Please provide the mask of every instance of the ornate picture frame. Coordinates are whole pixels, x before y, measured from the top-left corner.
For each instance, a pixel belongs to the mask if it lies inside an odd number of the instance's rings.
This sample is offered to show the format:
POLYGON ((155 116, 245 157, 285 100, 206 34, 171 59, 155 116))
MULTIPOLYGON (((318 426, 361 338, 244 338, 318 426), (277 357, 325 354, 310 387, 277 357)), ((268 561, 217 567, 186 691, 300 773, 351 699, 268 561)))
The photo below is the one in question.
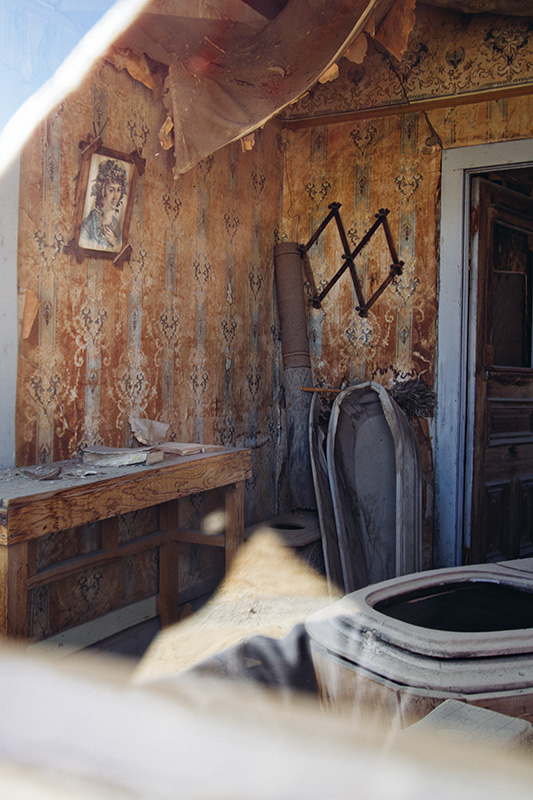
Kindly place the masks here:
POLYGON ((76 258, 79 264, 85 258, 96 258, 111 259, 115 266, 119 267, 130 258, 132 248, 128 241, 129 229, 135 193, 137 175, 144 172, 145 161, 137 150, 128 154, 104 147, 99 136, 88 143, 83 143, 82 160, 76 194, 73 234, 67 248, 76 258))

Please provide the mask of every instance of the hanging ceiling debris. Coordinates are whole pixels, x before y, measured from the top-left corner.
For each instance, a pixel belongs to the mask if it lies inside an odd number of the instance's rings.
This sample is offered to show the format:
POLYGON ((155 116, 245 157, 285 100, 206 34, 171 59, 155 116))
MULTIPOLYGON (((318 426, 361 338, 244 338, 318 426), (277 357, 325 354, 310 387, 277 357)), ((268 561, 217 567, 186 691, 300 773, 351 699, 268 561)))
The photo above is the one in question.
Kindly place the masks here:
MULTIPOLYGON (((152 89, 156 98, 161 95, 168 115, 160 134, 161 145, 166 149, 174 147, 176 177, 228 143, 241 138, 250 147, 252 133, 307 91, 318 81, 335 80, 336 62, 343 55, 359 63, 363 60, 369 35, 374 38, 398 60, 402 57, 415 21, 415 0, 152 0, 140 16, 117 41, 107 57, 119 69, 124 68, 152 89)), ((471 13, 490 13, 524 15, 530 14, 530 0, 428 0, 431 4, 471 13)))
MULTIPOLYGON (((225 18, 186 18, 178 12, 184 2, 174 2, 175 14, 157 13, 162 3, 148 5, 148 11, 116 43, 123 52, 127 47, 137 57, 145 53, 152 61, 166 63, 168 71, 163 98, 173 129, 176 175, 183 173, 221 147, 251 133, 309 89, 366 27, 373 16, 379 23, 394 4, 394 0, 289 0, 279 14, 270 21, 264 18, 261 27, 251 30, 258 22, 246 14, 240 20, 225 18)), ((169 121, 165 125, 165 138, 168 142, 169 121)), ((207 3, 203 8, 213 12, 213 6, 207 3)), ((216 5, 222 11, 226 5, 220 2, 216 5)), ((241 2, 250 13, 252 8, 241 2)))

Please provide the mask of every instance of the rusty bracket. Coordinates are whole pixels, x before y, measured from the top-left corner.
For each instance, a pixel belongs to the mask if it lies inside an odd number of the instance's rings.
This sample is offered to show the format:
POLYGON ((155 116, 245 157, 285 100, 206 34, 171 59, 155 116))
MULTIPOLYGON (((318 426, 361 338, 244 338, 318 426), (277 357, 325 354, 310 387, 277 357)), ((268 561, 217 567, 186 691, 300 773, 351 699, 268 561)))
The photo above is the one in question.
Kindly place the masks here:
POLYGON ((356 309, 361 317, 366 317, 370 308, 396 276, 401 275, 404 262, 399 260, 388 222, 389 209, 380 209, 375 216, 376 220, 353 251, 351 251, 339 210, 342 204, 335 202, 329 205, 329 213, 306 244, 301 246, 302 261, 311 292, 311 304, 316 308, 321 308, 323 300, 347 269, 351 276, 358 302, 356 309), (354 260, 368 243, 380 226, 383 226, 392 262, 389 270, 389 274, 367 302, 365 301, 362 286, 357 273, 354 260), (334 218, 344 251, 342 256, 344 263, 319 294, 309 262, 308 252, 328 225, 334 218))

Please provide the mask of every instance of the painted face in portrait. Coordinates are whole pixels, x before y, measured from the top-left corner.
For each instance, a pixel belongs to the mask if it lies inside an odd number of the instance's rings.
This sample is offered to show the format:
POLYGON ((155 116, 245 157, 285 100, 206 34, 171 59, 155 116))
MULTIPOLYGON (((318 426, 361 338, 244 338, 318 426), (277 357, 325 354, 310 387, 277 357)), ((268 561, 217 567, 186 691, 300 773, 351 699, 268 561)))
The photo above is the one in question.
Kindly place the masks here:
POLYGON ((108 183, 103 187, 102 197, 104 214, 110 211, 117 212, 119 209, 122 197, 122 186, 118 183, 108 183))

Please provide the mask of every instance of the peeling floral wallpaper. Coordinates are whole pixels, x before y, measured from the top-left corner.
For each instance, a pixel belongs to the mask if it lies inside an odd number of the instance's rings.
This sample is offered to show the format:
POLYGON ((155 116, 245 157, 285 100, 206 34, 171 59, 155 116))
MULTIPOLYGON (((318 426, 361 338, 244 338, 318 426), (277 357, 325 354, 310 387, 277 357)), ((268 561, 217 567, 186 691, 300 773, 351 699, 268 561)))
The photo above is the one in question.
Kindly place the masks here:
MULTIPOLYGON (((309 329, 314 382, 325 387, 361 379, 375 379, 385 384, 419 374, 433 384, 436 352, 440 167, 443 148, 532 137, 533 102, 531 66, 533 31, 525 19, 462 14, 421 5, 404 59, 398 64, 371 46, 362 66, 342 59, 340 79, 317 87, 285 113, 292 119, 356 111, 358 117, 327 125, 317 118, 296 129, 275 121, 256 133, 255 150, 243 151, 239 143, 226 147, 174 182, 171 157, 159 148, 157 133, 163 121, 161 107, 145 88, 105 62, 41 126, 23 152, 19 224, 19 290, 34 293, 40 302, 37 318, 19 348, 16 433, 18 465, 70 458, 88 444, 129 445, 128 414, 170 422, 173 439, 253 447, 253 475, 246 487, 246 524, 277 515, 285 510, 283 402, 280 341, 273 280, 273 245, 281 240, 305 243, 327 214, 329 204, 337 201, 350 245, 356 247, 382 207, 390 210, 388 220, 404 271, 363 318, 358 315, 354 290, 347 272, 327 296, 321 310, 309 309, 309 329), (147 160, 145 173, 137 180, 129 236, 132 258, 118 270, 110 260, 88 258, 79 263, 63 249, 71 237, 77 179, 81 161, 79 141, 101 131, 104 146, 125 153, 139 147, 147 160), (423 110, 405 108, 407 101, 441 98, 442 104, 423 110), (509 91, 490 101, 480 93, 508 87, 509 91), (454 102, 454 96, 468 94, 472 102, 454 102)), ((389 273, 390 254, 381 228, 355 261, 367 298, 389 273)), ((316 284, 322 288, 341 265, 342 250, 335 226, 331 224, 309 253, 316 284)), ((429 437, 423 430, 426 532, 431 535, 432 464, 429 437)), ((188 582, 201 581, 212 567, 191 550, 180 569, 188 572, 188 582)), ((137 595, 153 591, 153 561, 143 567, 137 595)), ((95 594, 107 576, 89 576, 78 591, 95 594)), ((202 499, 188 499, 183 514, 192 518, 202 512, 202 499)), ((51 622, 44 612, 34 626, 49 631, 51 622)))
MULTIPOLYGON (((287 126, 277 134, 284 167, 283 217, 277 240, 306 243, 328 213, 330 202, 341 203, 340 213, 352 252, 367 232, 380 209, 389 208, 388 220, 399 257, 404 263, 403 274, 388 287, 364 318, 356 312, 357 298, 347 271, 323 301, 322 309, 308 309, 313 378, 317 385, 335 387, 358 380, 375 380, 388 387, 395 381, 421 376, 432 386, 435 378, 439 251, 441 157, 443 149, 533 137, 533 71, 533 27, 523 19, 476 15, 472 17, 420 5, 405 57, 399 65, 369 46, 369 54, 360 67, 342 59, 340 79, 318 86, 286 113, 293 120, 311 116, 303 125, 287 126), (505 86, 510 90, 496 99, 454 104, 454 94, 505 86), (416 99, 442 97, 443 103, 426 111, 405 108, 407 98, 416 99), (327 124, 318 118, 333 114, 338 122, 327 124), (342 122, 342 113, 359 112, 342 122), (402 110, 395 113, 394 104, 402 105, 402 110)), ((425 568, 431 567, 434 479, 432 448, 427 420, 415 423, 421 454, 423 486, 423 539, 425 568)), ((365 299, 372 295, 389 273, 390 254, 381 228, 355 260, 365 299)), ((335 225, 331 223, 308 253, 317 288, 322 289, 342 265, 342 247, 335 225)))
POLYGON ((19 289, 34 292, 41 304, 29 336, 20 342, 16 434, 19 465, 75 457, 87 444, 127 445, 131 442, 128 414, 169 422, 173 439, 254 447, 254 475, 247 485, 247 515, 253 520, 277 514, 279 468, 277 450, 280 437, 279 400, 279 338, 273 298, 272 252, 280 205, 281 158, 273 131, 257 132, 255 150, 243 153, 239 142, 214 155, 175 182, 168 154, 160 149, 157 134, 162 123, 160 105, 145 88, 103 62, 88 81, 52 113, 23 152, 19 236, 19 289), (105 147, 125 152, 140 148, 146 160, 146 172, 137 179, 129 237, 133 250, 130 262, 117 269, 109 259, 85 258, 80 264, 64 249, 72 234, 76 182, 81 163, 79 142, 92 132, 101 132, 105 147))
MULTIPOLYGON (((327 214, 330 202, 341 202, 340 212, 352 251, 357 246, 383 207, 390 210, 388 219, 400 259, 404 262, 403 274, 388 287, 364 319, 358 315, 356 296, 347 272, 326 297, 321 310, 310 309, 310 331, 314 378, 317 384, 335 386, 358 379, 390 382, 420 375, 433 384, 436 348, 440 168, 442 149, 532 136, 533 94, 527 92, 527 81, 533 89, 533 23, 522 18, 503 18, 490 15, 466 15, 425 5, 417 6, 417 21, 409 40, 409 48, 400 64, 371 46, 362 66, 342 59, 340 79, 318 86, 289 110, 291 121, 310 115, 305 126, 285 127, 277 136, 284 163, 283 223, 277 238, 305 244, 327 214), (525 95, 453 105, 453 97, 464 92, 472 93, 500 86, 521 87, 525 95), (376 108, 436 97, 449 98, 449 103, 426 111, 403 109, 401 113, 372 114, 376 108), (341 112, 368 110, 351 121, 343 121, 341 112), (311 118, 326 114, 342 121, 328 125, 311 118)), ((365 299, 372 295, 390 271, 390 257, 383 231, 379 230, 355 260, 365 299)), ((316 284, 322 289, 343 263, 341 241, 332 223, 309 253, 316 284)))
MULTIPOLYGON (((440 148, 426 146, 427 126, 423 118, 413 115, 301 130, 280 135, 280 143, 286 155, 285 232, 281 237, 305 243, 327 214, 330 202, 341 202, 340 214, 352 251, 374 222, 376 213, 383 208, 389 209, 388 221, 400 260, 404 262, 403 272, 384 292, 371 308, 366 318, 356 312, 357 300, 348 270, 325 298, 320 310, 310 309, 310 338, 314 379, 319 385, 339 387, 345 382, 374 379, 388 385, 391 381, 420 375, 432 384, 435 351, 437 198, 440 173, 440 148)), ((381 226, 355 260, 365 299, 369 298, 388 275, 391 261, 384 230, 381 226)), ((340 239, 334 225, 330 225, 309 253, 315 281, 320 291, 343 264, 340 239)))
POLYGON ((468 15, 417 3, 416 25, 409 38, 408 49, 400 63, 369 39, 367 56, 362 64, 356 64, 344 58, 339 63, 340 75, 338 80, 318 85, 281 115, 286 119, 295 120, 319 115, 348 113, 361 110, 382 109, 410 102, 448 98, 452 107, 457 97, 461 99, 488 91, 511 86, 533 91, 533 19, 478 14, 468 15))

